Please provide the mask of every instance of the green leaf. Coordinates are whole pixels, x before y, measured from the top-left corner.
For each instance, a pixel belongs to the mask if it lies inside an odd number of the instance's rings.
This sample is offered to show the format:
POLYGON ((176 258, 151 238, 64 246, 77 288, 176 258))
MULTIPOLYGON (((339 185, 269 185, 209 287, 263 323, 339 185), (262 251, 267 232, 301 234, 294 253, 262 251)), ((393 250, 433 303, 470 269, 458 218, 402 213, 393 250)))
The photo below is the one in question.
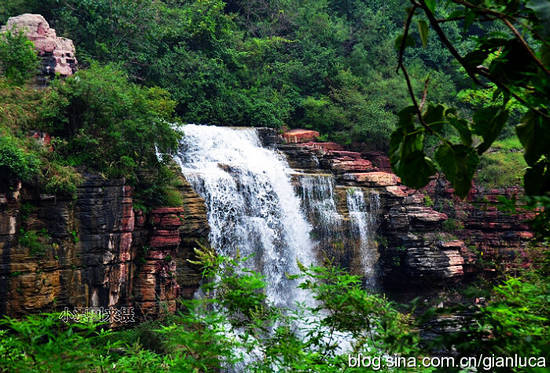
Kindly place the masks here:
POLYGON ((543 32, 543 36, 548 36, 550 33, 550 1, 546 0, 530 0, 526 6, 528 8, 532 9, 537 17, 540 21, 542 26, 543 32))
POLYGON ((419 189, 428 183, 431 176, 435 174, 436 169, 434 163, 430 158, 426 157, 423 151, 415 151, 407 154, 401 161, 403 165, 400 169, 399 175, 402 179, 403 183, 413 188, 419 189))
POLYGON ((436 1, 437 0, 425 0, 425 3, 429 10, 433 13, 435 13, 436 1))
POLYGON ((398 126, 408 131, 412 131, 414 128, 414 117, 416 114, 416 110, 415 106, 411 105, 403 109, 397 114, 399 118, 398 126))
POLYGON ((471 67, 474 68, 483 63, 491 52, 490 50, 483 50, 477 49, 470 52, 464 57, 464 61, 471 67))
POLYGON ((473 176, 477 168, 479 162, 479 158, 475 150, 471 147, 460 144, 450 144, 444 143, 439 146, 435 154, 435 158, 444 173, 455 189, 455 192, 458 196, 465 197, 468 193, 470 189, 473 176))
POLYGON ((460 137, 463 144, 467 146, 471 146, 472 142, 472 136, 471 131, 466 120, 454 117, 449 117, 448 119, 450 124, 458 131, 460 137))
POLYGON ((433 125, 442 124, 444 121, 444 116, 445 108, 444 106, 440 104, 436 105, 432 105, 430 104, 427 108, 426 112, 423 116, 425 123, 431 126, 433 125))
POLYGON ((464 20, 464 30, 467 31, 473 23, 474 22, 476 17, 477 17, 476 13, 472 11, 468 11, 465 15, 464 20))
MULTIPOLYGON (((407 35, 405 42, 404 48, 410 47, 414 47, 416 43, 415 42, 413 38, 409 35, 407 35)), ((403 35, 400 35, 396 38, 395 43, 395 48, 396 50, 400 50, 403 39, 403 35)))
POLYGON ((525 149, 524 157, 528 165, 532 166, 537 162, 547 149, 550 136, 548 133, 548 128, 550 128, 550 121, 543 122, 544 120, 533 111, 529 111, 522 119, 522 122, 516 126, 516 132, 521 143, 525 149))
POLYGON ((543 159, 538 162, 532 167, 527 168, 524 177, 524 183, 526 194, 531 195, 542 195, 546 191, 550 189, 550 162, 544 159, 543 159))
POLYGON ((423 20, 419 20, 418 23, 418 29, 422 43, 422 44, 424 48, 427 46, 428 40, 428 35, 429 29, 427 23, 423 20))
POLYGON ((502 129, 508 118, 508 110, 500 106, 493 106, 480 109, 475 112, 473 118, 474 123, 473 130, 474 133, 480 135, 484 140, 477 148, 478 154, 481 154, 487 150, 498 136, 502 130, 502 129))

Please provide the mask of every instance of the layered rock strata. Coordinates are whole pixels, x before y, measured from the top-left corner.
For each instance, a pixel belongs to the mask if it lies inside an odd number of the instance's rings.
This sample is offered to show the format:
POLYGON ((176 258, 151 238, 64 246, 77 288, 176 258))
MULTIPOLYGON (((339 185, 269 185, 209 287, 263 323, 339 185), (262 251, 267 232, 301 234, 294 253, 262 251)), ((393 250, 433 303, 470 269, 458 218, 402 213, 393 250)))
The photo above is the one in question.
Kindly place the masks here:
POLYGON ((76 200, 41 193, 19 186, 13 190, 0 193, 0 314, 19 315, 26 313, 91 307, 109 309, 132 308, 137 317, 156 317, 160 312, 176 310, 176 297, 191 295, 198 286, 199 272, 186 264, 178 266, 192 256, 194 240, 207 240, 208 228, 204 207, 192 207, 201 204, 200 197, 190 189, 182 190, 184 200, 191 201, 188 207, 156 209, 147 215, 134 208, 131 188, 121 180, 107 181, 89 174, 79 187, 76 200))
MULTIPOLYGON (((302 137, 283 134, 277 142, 271 141, 271 146, 275 146, 287 156, 290 165, 300 173, 315 175, 329 175, 334 178, 335 197, 339 213, 344 219, 344 224, 337 228, 344 232, 349 231, 349 212, 344 201, 352 189, 360 188, 366 196, 376 192, 380 198, 379 214, 375 242, 371 244, 376 246, 380 257, 377 268, 384 288, 397 289, 412 285, 431 286, 455 282, 463 278, 464 274, 479 269, 474 265, 479 254, 470 244, 475 244, 482 250, 518 254, 517 248, 524 246, 526 241, 532 237, 525 223, 520 223, 522 216, 504 215, 488 205, 480 206, 478 202, 494 200, 503 192, 479 193, 465 202, 447 203, 448 209, 435 208, 430 200, 438 193, 441 200, 453 201, 452 191, 448 188, 435 193, 435 187, 421 191, 413 190, 403 185, 398 177, 389 171, 389 160, 377 151, 364 153, 345 151, 339 144, 311 141, 317 137, 315 133, 306 134, 307 130, 293 131, 302 137), (464 225, 464 229, 449 229, 455 220, 464 225)), ((326 245, 321 249, 343 265, 352 269, 359 260, 352 255, 361 255, 351 241, 338 245, 341 250, 335 250, 333 245, 326 245)), ((299 191, 303 186, 297 185, 299 191)))
MULTIPOLYGON (((529 265, 529 259, 525 249, 534 236, 527 222, 534 217, 533 212, 522 211, 520 202, 523 192, 521 188, 514 187, 486 190, 478 186, 474 186, 466 199, 462 200, 454 196, 452 188, 448 182, 443 179, 435 179, 422 191, 429 196, 434 207, 448 215, 449 219, 448 229, 452 229, 454 234, 486 260, 492 260, 506 266, 529 265), (514 205, 514 200, 518 211, 514 212, 509 210, 510 204, 514 205)), ((494 270, 488 266, 487 270, 494 270)))

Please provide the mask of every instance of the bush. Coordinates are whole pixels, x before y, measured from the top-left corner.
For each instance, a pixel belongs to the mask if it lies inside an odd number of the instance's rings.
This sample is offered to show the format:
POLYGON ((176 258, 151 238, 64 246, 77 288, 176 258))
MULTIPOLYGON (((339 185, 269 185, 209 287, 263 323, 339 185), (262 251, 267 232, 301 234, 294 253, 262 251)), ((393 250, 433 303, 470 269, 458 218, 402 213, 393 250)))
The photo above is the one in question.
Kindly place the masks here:
POLYGON ((464 224, 459 220, 451 218, 447 219, 448 220, 443 221, 442 225, 443 231, 450 233, 455 232, 455 231, 464 229, 464 224))
POLYGON ((478 184, 486 188, 501 188, 513 186, 523 186, 523 175, 526 168, 527 164, 521 151, 521 145, 516 136, 498 141, 496 141, 491 149, 481 157, 478 171, 475 179, 478 184))
POLYGON ((182 194, 179 190, 172 188, 169 188, 165 189, 165 201, 164 205, 166 206, 175 207, 181 207, 183 204, 183 198, 182 194))
POLYGON ((154 203, 153 199, 163 199, 158 197, 158 190, 163 188, 169 178, 156 177, 164 166, 164 159, 157 159, 157 151, 163 154, 171 154, 176 150, 181 133, 176 130, 173 123, 177 120, 173 117, 175 104, 166 91, 156 87, 146 88, 130 83, 127 76, 113 65, 103 66, 94 63, 88 70, 83 70, 64 80, 58 80, 53 83, 51 94, 47 96, 44 106, 51 109, 44 111, 44 124, 42 128, 58 138, 54 143, 56 164, 51 164, 46 171, 48 182, 46 186, 51 192, 62 191, 74 193, 78 178, 73 167, 93 172, 99 172, 110 178, 126 178, 127 182, 138 189, 157 188, 144 200, 154 203))
POLYGON ((19 180, 28 181, 38 174, 40 162, 36 154, 25 151, 18 140, 11 136, 4 136, 0 138, 0 180, 2 183, 7 184, 15 179, 19 180))
POLYGON ((20 231, 20 235, 18 239, 19 245, 25 248, 29 249, 30 255, 40 256, 44 255, 47 245, 45 242, 49 241, 51 238, 45 229, 39 231, 33 230, 26 231, 22 229, 20 231))
POLYGON ((38 66, 38 57, 33 43, 27 39, 23 33, 14 33, 8 31, 0 35, 0 71, 7 77, 10 82, 17 85, 21 85, 31 78, 37 73, 38 66))
POLYGON ((44 188, 47 193, 56 194, 68 195, 74 198, 76 197, 77 187, 83 180, 82 176, 78 173, 74 167, 61 164, 56 161, 51 161, 46 165, 44 172, 45 181, 44 188))

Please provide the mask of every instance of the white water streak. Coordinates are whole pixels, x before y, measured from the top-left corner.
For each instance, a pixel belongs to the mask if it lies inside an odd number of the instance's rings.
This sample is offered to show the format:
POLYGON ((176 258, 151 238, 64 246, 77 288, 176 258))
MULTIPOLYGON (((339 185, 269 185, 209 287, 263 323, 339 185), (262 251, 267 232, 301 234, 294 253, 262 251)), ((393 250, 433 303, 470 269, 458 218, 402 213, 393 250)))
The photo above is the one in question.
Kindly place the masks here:
POLYGON ((291 184, 291 170, 283 157, 273 150, 263 148, 255 130, 195 125, 187 125, 182 128, 185 134, 177 160, 185 177, 190 181, 194 188, 206 201, 209 224, 211 228, 210 243, 221 255, 234 256, 238 251, 245 256, 254 255, 255 267, 265 276, 267 298, 276 306, 292 307, 296 301, 304 302, 304 294, 296 289, 296 284, 286 279, 286 275, 299 273, 296 260, 307 266, 314 264, 313 245, 309 238, 311 227, 300 209, 300 202, 291 184))
POLYGON ((372 192, 369 196, 369 204, 365 201, 363 189, 356 188, 348 191, 347 196, 347 202, 351 223, 352 234, 356 235, 360 241, 360 255, 365 278, 368 286, 376 288, 376 263, 379 259, 379 255, 374 240, 374 235, 376 230, 378 213, 380 206, 380 195, 372 192))

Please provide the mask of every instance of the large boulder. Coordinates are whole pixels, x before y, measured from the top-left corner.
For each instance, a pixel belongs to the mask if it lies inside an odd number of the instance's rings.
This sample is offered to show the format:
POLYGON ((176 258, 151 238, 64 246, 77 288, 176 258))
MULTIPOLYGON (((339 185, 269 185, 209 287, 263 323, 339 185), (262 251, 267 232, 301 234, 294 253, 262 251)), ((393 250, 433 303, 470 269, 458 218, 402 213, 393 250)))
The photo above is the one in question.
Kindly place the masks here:
POLYGON ((1 27, 0 32, 23 32, 29 40, 33 42, 42 61, 41 75, 52 78, 57 74, 63 76, 68 76, 73 74, 76 70, 77 63, 75 47, 71 39, 56 36, 56 30, 51 28, 43 16, 36 14, 25 14, 9 18, 6 25, 1 27))

